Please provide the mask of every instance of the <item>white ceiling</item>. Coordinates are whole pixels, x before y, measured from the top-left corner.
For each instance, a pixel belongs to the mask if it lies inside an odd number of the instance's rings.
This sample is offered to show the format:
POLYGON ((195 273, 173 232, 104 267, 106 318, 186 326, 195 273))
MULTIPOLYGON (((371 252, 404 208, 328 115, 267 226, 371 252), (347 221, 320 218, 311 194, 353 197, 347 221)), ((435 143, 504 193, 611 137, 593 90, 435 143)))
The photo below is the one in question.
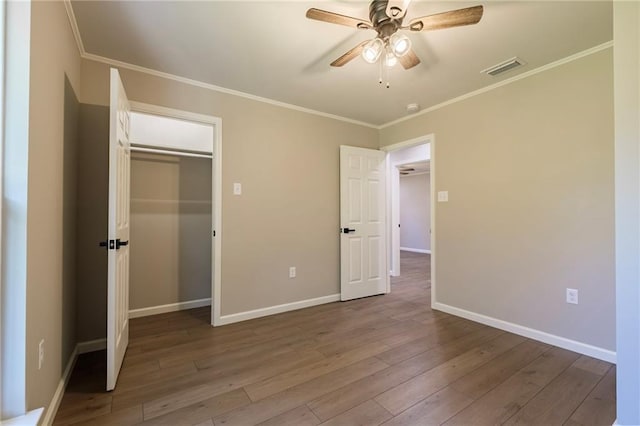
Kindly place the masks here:
POLYGON ((423 109, 612 40, 612 1, 412 1, 406 19, 479 4, 485 5, 484 17, 477 25, 420 33, 409 33, 414 49, 423 62, 413 69, 403 70, 399 65, 391 70, 389 90, 378 84, 378 67, 357 58, 341 68, 331 68, 329 63, 360 42, 375 36, 374 30, 362 30, 305 19, 307 8, 314 7, 368 20, 368 2, 346 0, 328 1, 236 1, 185 2, 149 1, 73 1, 72 5, 85 51, 92 54, 295 105, 376 125, 380 125, 406 116, 406 104, 417 103, 423 109), (484 75, 479 71, 515 56, 527 61, 527 65, 495 77, 484 75))

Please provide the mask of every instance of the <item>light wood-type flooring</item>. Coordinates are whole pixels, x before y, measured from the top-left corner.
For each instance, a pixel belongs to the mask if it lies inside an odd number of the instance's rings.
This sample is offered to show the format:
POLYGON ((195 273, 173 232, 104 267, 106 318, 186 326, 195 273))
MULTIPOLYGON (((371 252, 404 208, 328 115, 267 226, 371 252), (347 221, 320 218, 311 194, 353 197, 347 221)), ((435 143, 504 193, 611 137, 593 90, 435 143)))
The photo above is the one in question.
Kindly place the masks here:
POLYGON ((131 425, 140 423, 156 425, 382 425, 491 425, 495 424, 576 425, 611 425, 615 419, 615 367, 607 363, 430 309, 429 256, 402 252, 402 277, 393 280, 391 294, 346 302, 338 302, 216 328, 209 327, 209 309, 205 308, 131 320, 130 343, 116 389, 105 393, 105 351, 80 356, 57 415, 55 424, 131 425))

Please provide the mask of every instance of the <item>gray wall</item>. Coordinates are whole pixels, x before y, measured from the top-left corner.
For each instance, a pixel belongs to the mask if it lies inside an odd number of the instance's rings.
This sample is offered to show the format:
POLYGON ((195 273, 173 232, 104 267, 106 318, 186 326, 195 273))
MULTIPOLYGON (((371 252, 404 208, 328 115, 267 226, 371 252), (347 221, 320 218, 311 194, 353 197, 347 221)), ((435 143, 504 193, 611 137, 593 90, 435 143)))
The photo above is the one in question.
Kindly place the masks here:
POLYGON ((212 248, 212 164, 211 160, 207 159, 137 153, 133 153, 131 164, 131 188, 130 309, 137 309, 189 301, 211 297, 212 248))
POLYGON ((436 203, 436 300, 444 304, 610 350, 615 350, 613 122, 613 73, 612 52, 610 48, 383 129, 380 133, 382 146, 434 133, 436 146, 432 153, 437 191, 449 190, 449 203, 436 203), (579 288, 580 305, 565 304, 565 287, 579 288))
POLYGON ((80 142, 78 151, 77 224, 77 262, 76 266, 77 280, 77 329, 78 341, 85 342, 106 337, 107 263, 107 253, 105 249, 98 246, 99 242, 107 239, 108 230, 108 159, 109 119, 109 108, 102 106, 80 104, 79 138, 80 142))
POLYGON ((424 250, 430 250, 430 222, 431 218, 430 209, 430 176, 427 172, 423 174, 402 176, 401 175, 399 188, 400 202, 400 247, 405 248, 424 250))
POLYGON ((62 260, 62 280, 63 284, 62 301, 62 352, 61 367, 63 371, 76 345, 76 281, 77 277, 76 270, 76 245, 77 195, 77 172, 79 109, 79 103, 70 83, 65 77, 63 148, 63 198, 62 231, 63 235, 62 260))

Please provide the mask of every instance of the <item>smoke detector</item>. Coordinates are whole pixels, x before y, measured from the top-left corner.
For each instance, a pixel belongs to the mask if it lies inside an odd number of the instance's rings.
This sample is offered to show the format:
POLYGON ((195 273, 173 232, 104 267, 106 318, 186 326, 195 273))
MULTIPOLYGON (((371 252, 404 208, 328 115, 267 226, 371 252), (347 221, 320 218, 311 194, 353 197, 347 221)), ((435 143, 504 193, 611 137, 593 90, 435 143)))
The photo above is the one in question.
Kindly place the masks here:
POLYGON ((480 72, 487 74, 491 76, 496 76, 503 73, 524 65, 527 63, 521 59, 517 57, 512 58, 483 70, 480 72))
POLYGON ((418 112, 420 108, 418 103, 411 103, 406 106, 407 113, 412 114, 418 112))

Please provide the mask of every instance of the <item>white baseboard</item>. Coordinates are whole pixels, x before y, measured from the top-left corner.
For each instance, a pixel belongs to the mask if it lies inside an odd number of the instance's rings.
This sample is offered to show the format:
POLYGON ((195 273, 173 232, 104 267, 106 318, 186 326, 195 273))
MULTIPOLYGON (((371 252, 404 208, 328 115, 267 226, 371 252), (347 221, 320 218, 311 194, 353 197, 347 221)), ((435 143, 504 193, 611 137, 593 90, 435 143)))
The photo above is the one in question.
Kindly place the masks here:
POLYGON ((204 298, 206 299, 201 299, 157 306, 129 310, 129 317, 130 319, 148 316, 165 313, 191 309, 211 305, 211 298, 204 298))
POLYGON ((423 249, 410 248, 404 247, 400 247, 401 252, 402 251, 405 251, 419 253, 427 254, 431 254, 431 250, 423 249))
POLYGON ((432 308, 441 311, 487 325, 542 342, 608 362, 616 364, 616 352, 551 334, 541 331, 487 316, 462 309, 441 303, 436 302, 432 304, 432 308))
POLYGON ((45 411, 43 419, 41 424, 45 426, 52 425, 54 419, 64 395, 65 390, 72 373, 78 356, 78 349, 79 345, 76 345, 69 359, 55 392, 49 405, 45 411))
MULTIPOLYGON (((1 421, 2 426, 37 426, 44 411, 44 408, 39 408, 29 412, 24 415, 17 417, 1 421)), ((43 423, 43 425, 48 425, 47 423, 43 423)))
POLYGON ((276 314, 300 309, 323 304, 340 301, 340 294, 334 294, 332 295, 326 296, 279 305, 243 312, 221 316, 219 325, 223 325, 252 319, 276 314))
POLYGON ((77 354, 79 355, 87 353, 106 349, 107 343, 105 337, 100 339, 92 340, 93 341, 79 342, 77 345, 77 354))

